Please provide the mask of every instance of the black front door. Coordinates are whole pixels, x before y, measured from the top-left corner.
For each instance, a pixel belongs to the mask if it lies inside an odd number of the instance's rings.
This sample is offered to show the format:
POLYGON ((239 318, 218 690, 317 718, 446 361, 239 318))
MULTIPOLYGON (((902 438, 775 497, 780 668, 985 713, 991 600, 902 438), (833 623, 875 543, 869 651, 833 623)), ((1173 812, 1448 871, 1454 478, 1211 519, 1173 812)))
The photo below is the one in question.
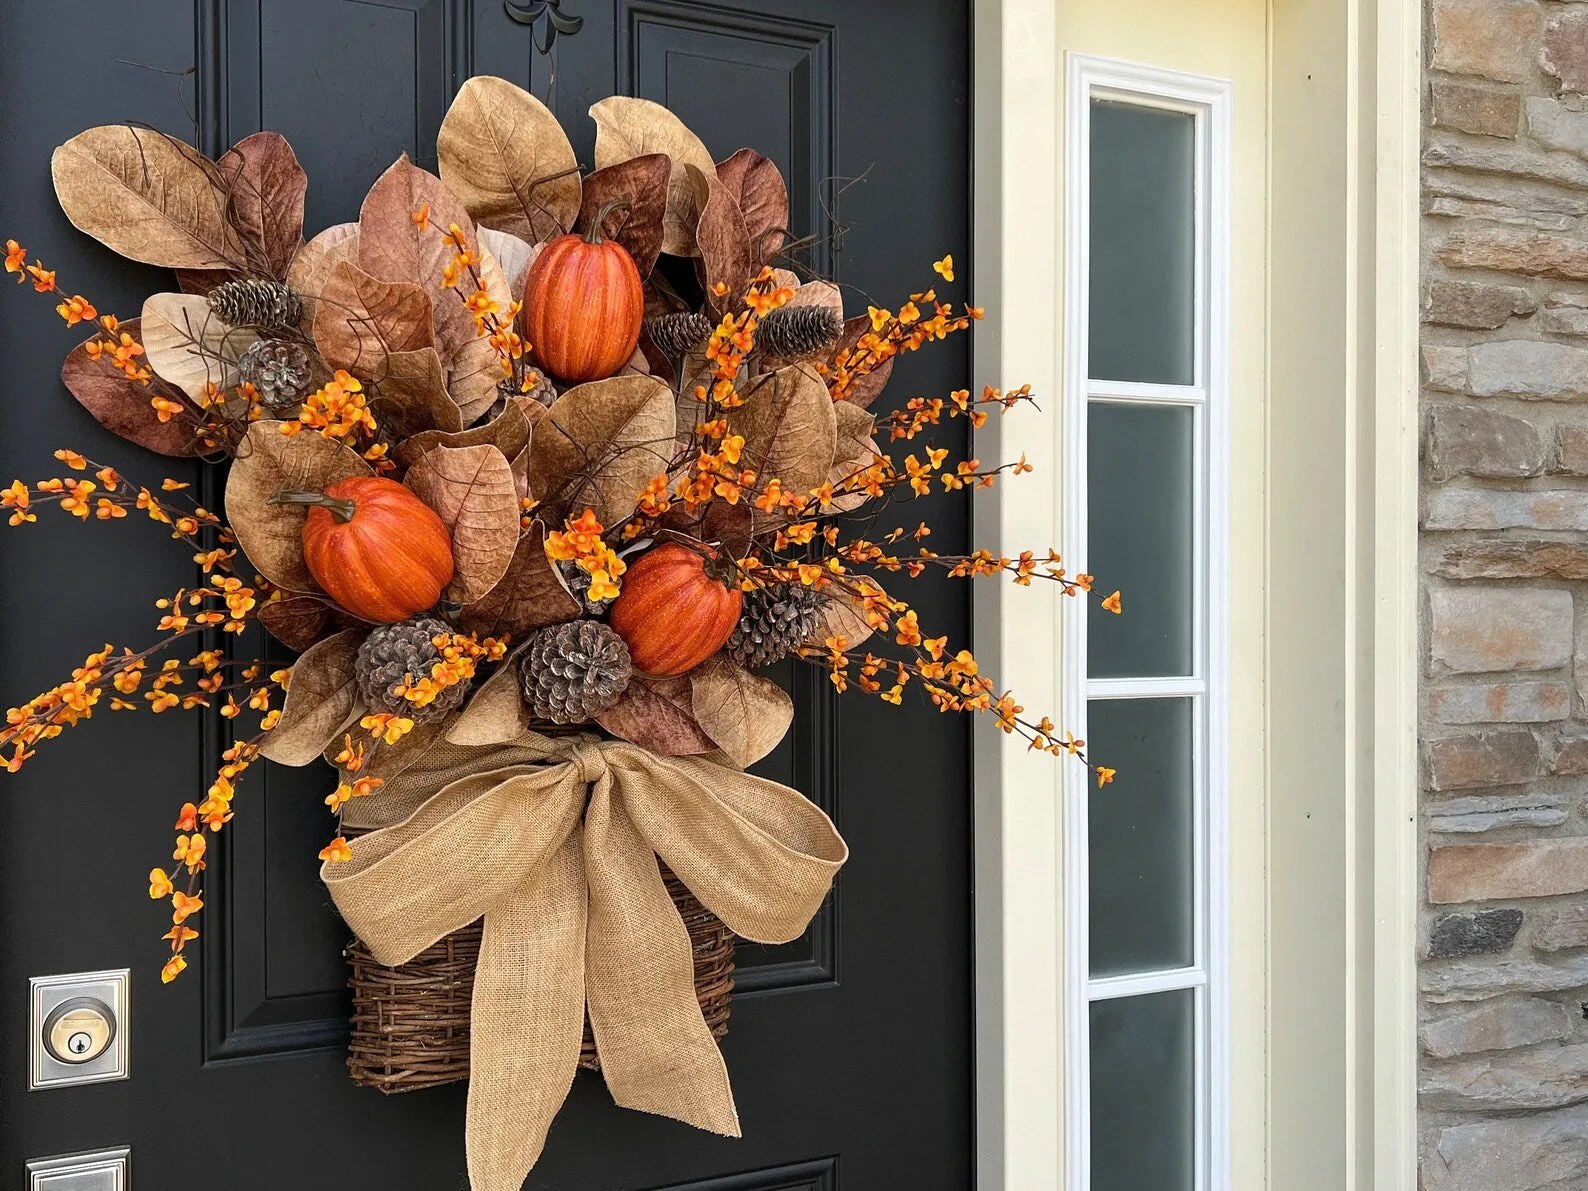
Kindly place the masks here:
MULTIPOLYGON (((500 74, 548 99, 589 167, 595 133, 585 110, 610 93, 636 94, 669 104, 720 159, 748 144, 772 156, 790 181, 795 232, 815 234, 809 266, 842 282, 851 315, 928 287, 935 257, 968 257, 969 4, 962 0, 563 0, 557 11, 585 22, 542 53, 551 19, 497 0, 94 0, 69 5, 0 0, 0 236, 16 237, 57 272, 62 286, 128 318, 151 291, 174 289, 169 275, 125 262, 72 230, 54 202, 48 166, 51 148, 89 125, 148 123, 215 153, 260 128, 285 133, 309 174, 308 232, 354 217, 367 186, 403 151, 433 170, 435 133, 455 86, 472 74, 500 74)), ((170 987, 159 983, 158 909, 143 897, 144 874, 169 851, 171 810, 209 783, 223 739, 221 720, 142 714, 99 718, 52 743, 0 787, 0 1186, 22 1186, 26 1159, 125 1144, 132 1146, 132 1191, 268 1191, 289 1187, 359 1191, 464 1188, 462 1085, 389 1098, 349 1083, 343 1064, 347 1013, 342 927, 316 877, 328 771, 270 769, 247 780, 208 881, 201 963, 170 987), (131 967, 129 1080, 28 1092, 28 977, 131 967)), ((832 691, 816 670, 787 674, 798 708, 795 731, 762 770, 799 788, 834 815, 855 856, 805 938, 781 948, 744 947, 726 1055, 746 1136, 737 1142, 612 1106, 598 1075, 581 1074, 526 1187, 592 1191, 971 1187, 972 1141, 969 728, 961 719, 832 691)), ((141 642, 154 634, 153 600, 195 579, 185 553, 150 524, 77 522, 58 515, 0 533, 0 707, 57 683, 102 641, 141 642)), ((69 446, 149 483, 169 474, 218 488, 201 468, 147 455, 102 431, 57 383, 60 361, 73 342, 46 301, 21 288, 0 296, 0 484, 54 474, 53 450, 69 446)), ((954 339, 903 362, 883 405, 967 383, 966 346, 954 339)), ((911 593, 925 626, 967 639, 965 588, 922 580, 911 593)), ((960 549, 968 529, 965 503, 948 496, 930 501, 936 549, 960 549)))

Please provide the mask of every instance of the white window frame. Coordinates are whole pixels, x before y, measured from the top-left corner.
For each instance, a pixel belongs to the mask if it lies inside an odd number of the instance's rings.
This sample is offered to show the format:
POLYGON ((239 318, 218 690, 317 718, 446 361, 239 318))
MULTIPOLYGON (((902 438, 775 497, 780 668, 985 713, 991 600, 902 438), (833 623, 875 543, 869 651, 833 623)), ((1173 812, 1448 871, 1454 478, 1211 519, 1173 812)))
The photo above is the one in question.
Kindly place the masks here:
MULTIPOLYGON (((1193 416, 1193 657, 1190 677, 1097 680, 1088 677, 1086 602, 1064 601, 1062 615, 1061 703, 1067 724, 1085 737, 1088 699, 1193 696, 1194 954, 1190 968, 1093 979, 1089 973, 1089 774, 1075 766, 1064 768, 1064 923, 1065 1185, 1069 1191, 1090 1191, 1090 1004, 1096 1000, 1174 990, 1195 992, 1195 1186, 1198 1191, 1223 1191, 1230 1178, 1229 756, 1228 530, 1229 516, 1230 253, 1232 85, 1229 81, 1070 52, 1067 59, 1063 410, 1063 542, 1086 571, 1088 514, 1087 415, 1092 401, 1189 407, 1193 416), (1195 119, 1194 372, 1190 386, 1092 380, 1088 367, 1090 120, 1094 98, 1190 114, 1195 119)), ((1128 770, 1129 758, 1097 757, 1097 762, 1128 770)))

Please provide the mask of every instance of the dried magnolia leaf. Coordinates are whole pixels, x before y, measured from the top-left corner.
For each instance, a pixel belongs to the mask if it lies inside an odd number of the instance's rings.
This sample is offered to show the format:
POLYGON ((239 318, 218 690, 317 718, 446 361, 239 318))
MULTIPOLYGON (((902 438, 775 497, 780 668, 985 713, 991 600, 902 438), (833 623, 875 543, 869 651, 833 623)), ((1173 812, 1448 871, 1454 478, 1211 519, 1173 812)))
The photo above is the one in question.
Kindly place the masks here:
POLYGON ((744 405, 728 413, 729 428, 745 438, 740 465, 757 471, 760 486, 775 477, 786 491, 804 492, 825 482, 834 463, 837 429, 834 406, 821 377, 810 368, 794 365, 754 379, 747 388, 744 405))
POLYGON ((663 245, 663 230, 669 192, 668 182, 672 166, 671 160, 663 153, 651 153, 599 169, 585 180, 578 230, 587 231, 606 204, 622 199, 628 201, 628 207, 610 212, 603 225, 603 234, 621 244, 634 260, 642 279, 650 275, 663 245))
POLYGON ((289 766, 304 766, 319 760, 324 749, 336 738, 359 705, 355 669, 357 652, 368 630, 350 628, 314 645, 302 654, 292 668, 287 693, 278 725, 264 737, 260 751, 270 760, 289 766))
POLYGON ((463 424, 461 412, 446 390, 445 373, 438 354, 432 346, 420 350, 388 353, 369 387, 372 391, 371 405, 382 428, 404 444, 417 434, 461 431, 463 424))
POLYGON ((325 361, 334 368, 344 369, 363 380, 369 380, 387 371, 387 356, 396 352, 418 352, 435 347, 430 296, 421 286, 408 282, 384 281, 371 276, 352 262, 342 261, 334 266, 321 291, 314 324, 314 341, 325 361))
POLYGON ((343 260, 357 264, 359 224, 348 222, 327 228, 305 244, 295 256, 288 271, 287 282, 290 288, 303 299, 303 326, 307 330, 312 328, 316 302, 335 266, 343 260))
POLYGON ((819 644, 831 638, 843 638, 846 650, 856 648, 870 637, 874 631, 868 623, 863 608, 858 601, 844 593, 829 589, 827 602, 823 606, 817 629, 811 634, 810 641, 819 644))
POLYGON ((56 149, 50 165, 59 202, 74 226, 126 257, 149 264, 180 269, 246 269, 248 257, 238 234, 228 219, 225 183, 215 165, 195 149, 163 133, 122 124, 89 128, 56 149))
POLYGON ((500 582, 479 600, 463 608, 459 616, 459 625, 467 632, 493 637, 508 635, 516 641, 537 629, 578 618, 582 611, 581 602, 572 595, 557 568, 547 556, 544 547, 546 527, 538 518, 519 539, 512 560, 500 582))
POLYGON ((835 462, 842 463, 858 460, 864 460, 859 466, 866 466, 876 449, 871 439, 876 427, 874 416, 846 401, 833 402, 836 431, 835 462))
POLYGON ((507 403, 500 415, 488 423, 458 432, 422 431, 400 443, 396 451, 397 461, 409 467, 434 448, 440 446, 459 448, 485 445, 494 446, 510 459, 523 452, 529 443, 533 424, 545 412, 545 408, 531 398, 518 397, 507 403))
POLYGON ((529 484, 529 461, 532 448, 527 446, 511 459, 511 463, 516 493, 521 501, 529 499, 531 495, 529 484))
POLYGON ((331 620, 333 609, 327 601, 313 595, 289 595, 284 598, 268 600, 259 607, 257 618, 272 635, 289 648, 300 652, 306 650, 320 638, 331 620))
POLYGON ((798 286, 792 299, 784 308, 789 309, 797 309, 802 307, 823 306, 833 310, 842 320, 843 312, 843 305, 841 292, 837 286, 830 282, 819 280, 813 280, 798 286))
POLYGON ((278 280, 284 280, 295 256, 301 246, 307 178, 288 142, 277 132, 259 132, 242 140, 219 158, 216 164, 229 189, 231 222, 242 238, 249 257, 261 271, 278 280))
POLYGON ((715 174, 715 164, 704 144, 677 116, 661 105, 644 99, 616 96, 597 102, 588 112, 598 127, 594 159, 599 170, 642 156, 657 153, 668 155, 672 162, 663 227, 662 251, 679 256, 696 255, 694 235, 698 214, 694 190, 685 167, 692 164, 704 173, 715 174))
POLYGON ((477 234, 483 247, 495 257, 501 268, 508 292, 515 296, 522 295, 529 270, 541 251, 543 244, 532 244, 513 234, 483 226, 477 228, 477 234))
POLYGON ((691 680, 688 676, 657 678, 635 673, 618 702, 596 717, 596 722, 613 735, 657 754, 676 756, 705 754, 714 751, 716 745, 695 720, 691 680))
POLYGON ((499 397, 499 384, 503 378, 498 355, 487 339, 478 338, 465 344, 445 359, 448 371, 448 389, 462 412, 465 425, 471 424, 487 413, 499 397))
POLYGON ((467 746, 497 745, 518 739, 531 729, 533 719, 523 701, 518 665, 522 650, 522 646, 506 656, 491 676, 478 686, 447 732, 446 739, 453 744, 467 746))
POLYGON ((468 423, 492 405, 501 375, 495 350, 479 334, 466 300, 474 291, 474 278, 465 275, 454 289, 443 284, 443 276, 455 252, 444 231, 455 223, 478 257, 479 280, 501 312, 507 312, 513 300, 498 261, 476 241, 474 225, 461 201, 437 177, 413 165, 405 155, 382 175, 368 193, 360 211, 358 265, 369 274, 382 280, 415 283, 430 295, 436 346, 449 373, 448 388, 468 423), (428 226, 422 228, 413 216, 423 207, 429 208, 428 226))
POLYGON ((314 592, 319 590, 304 560, 301 541, 306 507, 294 504, 272 505, 268 500, 282 489, 322 490, 339 480, 372 474, 372 469, 355 452, 316 433, 283 434, 281 421, 260 421, 251 426, 240 443, 226 484, 225 503, 227 518, 245 555, 256 569, 277 586, 296 592, 314 592))
POLYGON ((575 153, 555 116, 534 96, 502 78, 480 75, 467 80, 458 91, 442 123, 436 142, 440 176, 462 201, 477 224, 511 233, 534 244, 570 230, 580 209, 581 185, 575 153))
MULTIPOLYGON (((162 423, 151 403, 156 396, 183 404, 195 414, 182 391, 158 378, 146 385, 128 378, 107 360, 89 357, 85 343, 72 350, 62 365, 61 379, 73 396, 108 430, 151 451, 168 456, 185 456, 200 453, 203 447, 195 438, 194 418, 175 417, 162 423)), ((119 331, 141 339, 141 318, 120 323, 119 331)))
POLYGON ((192 294, 206 296, 220 285, 230 281, 241 279, 240 275, 230 270, 199 270, 177 269, 175 273, 179 291, 185 294, 192 294))
POLYGON ((591 508, 605 527, 617 526, 633 513, 637 497, 652 477, 666 470, 674 452, 674 397, 670 389, 652 377, 629 375, 578 385, 561 395, 534 428, 529 465, 529 485, 552 519, 591 508))
POLYGON ((211 312, 206 299, 195 295, 160 293, 147 298, 142 310, 141 329, 146 361, 155 373, 196 400, 205 396, 210 383, 225 391, 237 384, 237 362, 242 353, 261 339, 254 330, 229 326, 211 312))
POLYGON ((789 222, 789 199, 786 183, 774 162, 752 149, 744 147, 716 167, 716 177, 728 190, 742 214, 751 243, 755 269, 776 258, 785 241, 785 235, 789 222))
POLYGON ((697 188, 706 194, 697 225, 697 242, 705 276, 705 288, 710 308, 715 317, 739 309, 752 272, 753 253, 745 222, 730 192, 715 176, 703 173, 691 165, 686 167, 697 188))
POLYGON ((719 653, 690 673, 693 715, 701 728, 734 763, 745 769, 772 751, 781 742, 794 718, 791 698, 774 683, 749 672, 719 653))
MULTIPOLYGON (((882 392, 891 376, 896 358, 889 358, 876 367, 855 379, 844 396, 844 400, 862 409, 868 408, 882 392)), ((854 349, 863 335, 872 329, 869 317, 862 315, 846 321, 843 334, 833 349, 832 361, 835 363, 839 356, 854 349)))
POLYGON ((444 601, 465 605, 480 599, 501 580, 515 554, 519 533, 519 507, 509 463, 500 450, 488 444, 461 448, 437 447, 426 453, 409 470, 403 482, 439 515, 451 534, 456 574, 443 593, 444 601))

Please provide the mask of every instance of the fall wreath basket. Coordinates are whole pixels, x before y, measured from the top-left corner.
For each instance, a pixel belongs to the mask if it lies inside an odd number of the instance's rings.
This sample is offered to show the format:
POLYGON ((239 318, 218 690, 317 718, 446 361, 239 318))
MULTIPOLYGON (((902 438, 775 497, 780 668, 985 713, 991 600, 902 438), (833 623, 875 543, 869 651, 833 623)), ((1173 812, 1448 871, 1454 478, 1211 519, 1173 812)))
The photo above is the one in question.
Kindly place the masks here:
MULTIPOLYGON (((347 948, 354 1008, 347 1064, 354 1082, 391 1094, 439 1086, 468 1078, 471 1002, 483 927, 478 920, 436 942, 407 963, 393 967, 380 964, 357 938, 347 948)), ((662 866, 662 876, 690 938, 696 994, 705 1021, 714 1038, 726 1036, 730 1014, 736 938, 732 932, 700 902, 676 876, 662 866)), ((599 1072, 600 1060, 592 1030, 586 1020, 579 1061, 580 1068, 599 1072)))

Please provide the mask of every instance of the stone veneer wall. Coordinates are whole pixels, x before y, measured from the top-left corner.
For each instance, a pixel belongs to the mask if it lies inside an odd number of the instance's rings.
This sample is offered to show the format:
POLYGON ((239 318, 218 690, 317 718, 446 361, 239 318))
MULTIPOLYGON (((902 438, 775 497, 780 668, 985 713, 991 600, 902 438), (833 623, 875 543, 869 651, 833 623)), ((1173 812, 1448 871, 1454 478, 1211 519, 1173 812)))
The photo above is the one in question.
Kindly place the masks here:
POLYGON ((1588 1187, 1588 98, 1588 3, 1559 0, 1427 0, 1423 239, 1422 816, 1426 862, 1420 957, 1420 1175, 1423 1191, 1522 1191, 1588 1187))

